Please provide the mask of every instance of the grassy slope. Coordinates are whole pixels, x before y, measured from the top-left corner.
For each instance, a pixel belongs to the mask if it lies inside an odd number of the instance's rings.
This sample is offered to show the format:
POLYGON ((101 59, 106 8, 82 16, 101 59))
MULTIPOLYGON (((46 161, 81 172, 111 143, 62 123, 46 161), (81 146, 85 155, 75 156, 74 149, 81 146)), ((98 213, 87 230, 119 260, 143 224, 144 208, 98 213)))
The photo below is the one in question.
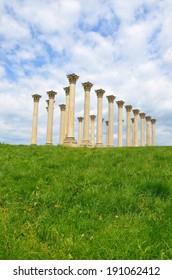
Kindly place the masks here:
POLYGON ((109 149, 89 149, 83 148, 16 146, 0 145, 0 259, 172 259, 172 175, 172 147, 119 148, 109 149))

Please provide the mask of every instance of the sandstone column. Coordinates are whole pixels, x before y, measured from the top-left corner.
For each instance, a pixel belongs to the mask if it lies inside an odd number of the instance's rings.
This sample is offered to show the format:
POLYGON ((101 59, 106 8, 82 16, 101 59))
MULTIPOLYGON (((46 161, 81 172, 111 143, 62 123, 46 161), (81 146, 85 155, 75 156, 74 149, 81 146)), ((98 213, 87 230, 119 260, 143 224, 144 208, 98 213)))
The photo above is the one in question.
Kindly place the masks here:
POLYGON ((131 113, 132 107, 131 105, 127 105, 125 106, 126 110, 126 145, 127 147, 131 146, 131 113))
POLYGON ((41 97, 41 95, 35 94, 33 95, 32 95, 34 102, 33 115, 32 126, 32 130, 31 143, 32 145, 36 145, 37 143, 37 132, 38 116, 38 107, 39 101, 41 97))
POLYGON ((92 146, 96 145, 95 144, 94 136, 95 132, 94 129, 95 131, 95 122, 96 116, 94 115, 90 115, 91 123, 91 140, 90 138, 92 146))
POLYGON ((52 145, 53 129, 53 118, 54 104, 54 100, 55 96, 57 93, 55 91, 51 90, 52 91, 48 91, 47 93, 49 97, 48 108, 48 113, 47 128, 46 145, 52 145))
POLYGON ((145 115, 147 114, 143 113, 138 114, 140 115, 140 142, 141 146, 145 146, 145 136, 144 129, 145 131, 144 127, 144 123, 145 115))
POLYGON ((106 125, 106 146, 108 146, 109 140, 108 141, 109 133, 109 121, 105 121, 106 125))
POLYGON ((69 116, 69 99, 70 87, 68 86, 69 87, 64 87, 64 89, 66 96, 66 105, 65 120, 65 139, 67 135, 68 124, 69 116))
POLYGON ((145 117, 146 119, 146 145, 149 146, 151 145, 150 133, 151 125, 151 116, 147 116, 145 117))
POLYGON ((132 146, 134 146, 134 118, 131 118, 132 126, 132 146))
POLYGON ((106 92, 102 89, 97 89, 99 90, 95 90, 95 91, 97 95, 97 132, 96 143, 96 147, 100 147, 103 146, 102 137, 102 102, 103 94, 106 92))
POLYGON ((75 108, 75 89, 76 81, 80 77, 74 74, 69 74, 71 75, 67 75, 68 81, 69 79, 70 86, 69 103, 69 107, 68 122, 67 135, 64 141, 64 145, 69 146, 76 146, 77 144, 77 143, 74 137, 74 126, 75 108))
POLYGON ((82 85, 84 88, 85 92, 84 109, 84 125, 83 138, 82 145, 85 146, 91 146, 91 143, 89 139, 89 122, 90 106, 90 91, 93 85, 93 84, 89 82, 84 82, 86 83, 82 83, 82 85))
POLYGON ((107 96, 109 108, 108 109, 108 139, 107 137, 108 141, 107 146, 112 147, 114 146, 114 141, 113 137, 114 131, 114 106, 113 104, 116 97, 112 95, 108 95, 110 96, 107 96))
POLYGON ((122 109, 125 102, 121 100, 116 102, 118 106, 118 147, 122 147, 123 138, 122 133, 123 118, 122 117, 122 109))
POLYGON ((133 111, 134 117, 134 146, 137 147, 138 147, 138 119, 139 111, 140 110, 136 109, 131 110, 133 111))
POLYGON ((66 105, 64 104, 60 104, 59 106, 61 111, 60 122, 60 131, 59 140, 59 144, 62 145, 64 141, 65 137, 65 115, 66 105))
POLYGON ((152 129, 152 143, 151 141, 152 146, 155 146, 156 142, 155 137, 155 127, 156 119, 151 119, 152 129))
POLYGON ((82 123, 84 118, 82 117, 78 117, 78 122, 79 120, 78 127, 78 145, 79 147, 82 143, 82 140, 83 136, 82 138, 83 134, 82 123))

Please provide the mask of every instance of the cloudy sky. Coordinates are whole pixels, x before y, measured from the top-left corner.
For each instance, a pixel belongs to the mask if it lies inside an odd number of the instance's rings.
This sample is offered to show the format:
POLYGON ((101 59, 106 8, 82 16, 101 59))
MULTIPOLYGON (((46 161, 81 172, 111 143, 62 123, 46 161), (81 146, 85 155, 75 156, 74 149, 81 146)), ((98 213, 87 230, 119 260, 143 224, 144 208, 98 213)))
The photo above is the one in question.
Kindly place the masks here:
MULTIPOLYGON (((47 91, 51 89, 57 91, 54 113, 54 134, 53 141, 55 145, 59 142, 59 123, 60 113, 59 104, 65 103, 65 94, 63 87, 68 86, 67 74, 74 73, 80 76, 76 85, 75 137, 78 129, 77 116, 83 116, 84 91, 81 83, 91 81, 94 85, 91 91, 91 114, 96 114, 96 97, 95 90, 101 88, 105 90, 103 101, 103 116, 106 121, 108 110, 106 95, 116 95, 116 100, 125 100, 125 105, 130 104, 135 108, 157 119, 156 128, 156 139, 157 145, 172 145, 172 0, 166 0, 0 0, 0 138, 0 142, 14 144, 30 144, 33 107, 33 101, 31 95, 35 93, 42 95, 39 106, 38 144, 44 144, 46 140, 46 129, 47 115, 46 108, 47 91)), ((115 101, 114 136, 114 144, 117 145, 117 106, 115 101)), ((125 142, 125 108, 123 112, 124 124, 124 144, 125 142)))

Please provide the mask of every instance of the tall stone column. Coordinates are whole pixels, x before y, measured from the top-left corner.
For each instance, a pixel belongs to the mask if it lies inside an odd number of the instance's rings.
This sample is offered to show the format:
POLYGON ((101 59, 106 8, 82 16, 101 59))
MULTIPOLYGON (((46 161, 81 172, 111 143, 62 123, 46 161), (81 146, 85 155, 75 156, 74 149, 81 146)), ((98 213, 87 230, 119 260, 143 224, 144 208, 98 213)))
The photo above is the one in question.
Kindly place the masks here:
POLYGON ((108 141, 109 133, 109 121, 105 121, 106 125, 106 146, 108 146, 109 140, 108 141))
POLYGON ((95 123, 96 115, 90 115, 91 123, 91 140, 90 138, 92 146, 96 145, 95 144, 94 136, 95 132, 94 129, 95 131, 95 123))
POLYGON ((134 118, 131 118, 132 126, 132 145, 134 148, 134 118))
POLYGON ((123 138, 122 131, 123 122, 122 111, 123 106, 125 102, 121 100, 116 102, 118 106, 118 147, 122 147, 123 138))
POLYGON ((150 131, 151 127, 151 116, 147 116, 145 117, 146 119, 146 145, 149 146, 151 145, 150 131))
POLYGON ((138 114, 140 115, 140 142, 141 146, 145 146, 145 136, 144 129, 145 131, 144 124, 144 120, 146 115, 147 114, 143 113, 138 114))
POLYGON ((133 109, 132 112, 133 110, 134 118, 134 146, 137 147, 138 147, 138 120, 139 112, 141 112, 137 109, 133 109))
POLYGON ((108 123, 109 121, 108 126, 108 141, 107 146, 112 147, 114 146, 114 141, 113 137, 114 131, 114 106, 113 104, 116 97, 112 95, 108 95, 110 96, 107 96, 108 102, 108 123))
POLYGON ((67 136, 68 123, 69 119, 69 99, 70 87, 68 86, 69 87, 64 87, 64 89, 66 96, 66 105, 65 120, 65 139, 67 136))
POLYGON ((36 145, 37 143, 37 133, 38 117, 38 107, 39 101, 41 97, 41 95, 35 94, 33 95, 32 95, 34 102, 33 115, 32 126, 32 130, 31 143, 32 145, 36 145))
POLYGON ((152 143, 151 141, 152 146, 155 146, 156 145, 155 134, 155 127, 156 119, 151 119, 152 129, 152 143))
POLYGON ((47 128, 46 145, 52 145, 53 131, 53 120, 54 104, 54 100, 55 96, 57 93, 55 91, 51 90, 52 91, 48 91, 47 93, 49 97, 48 108, 48 113, 47 128))
POLYGON ((81 146, 82 145, 82 141, 83 139, 82 140, 83 136, 82 138, 83 134, 83 127, 82 129, 83 123, 83 119, 85 118, 81 117, 78 117, 78 146, 81 146))
POLYGON ((65 137, 65 115, 66 105, 64 104, 60 104, 59 106, 61 111, 60 122, 60 129, 59 140, 59 144, 62 145, 64 141, 65 137))
POLYGON ((89 82, 84 82, 86 83, 82 83, 82 85, 84 88, 85 92, 84 109, 84 123, 83 138, 82 145, 85 146, 91 146, 91 143, 89 139, 89 122, 90 106, 90 91, 93 85, 93 84, 89 82))
POLYGON ((126 146, 129 147, 131 146, 131 113, 132 107, 131 105, 127 105, 125 106, 126 110, 126 146))
POLYGON ((69 102, 69 106, 68 123, 67 136, 64 141, 64 145, 69 146, 76 146, 77 144, 77 142, 74 137, 74 126, 75 108, 75 88, 76 82, 78 79, 80 77, 74 74, 69 74, 71 75, 67 75, 68 81, 69 79, 70 87, 69 102))
POLYGON ((99 90, 95 90, 95 91, 97 95, 97 132, 96 143, 96 147, 100 147, 103 146, 102 137, 102 99, 105 92, 103 89, 97 89, 99 90))

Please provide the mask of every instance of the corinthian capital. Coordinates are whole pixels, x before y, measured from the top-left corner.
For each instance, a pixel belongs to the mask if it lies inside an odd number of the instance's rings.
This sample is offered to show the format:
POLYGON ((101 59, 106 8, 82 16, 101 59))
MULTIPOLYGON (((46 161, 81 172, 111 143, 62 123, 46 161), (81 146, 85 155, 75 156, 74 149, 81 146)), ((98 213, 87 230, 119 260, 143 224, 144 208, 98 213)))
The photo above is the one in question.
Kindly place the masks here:
POLYGON ((111 95, 107 96, 106 96, 108 100, 109 103, 113 103, 116 97, 117 96, 111 95))
POLYGON ((134 115, 137 116, 139 114, 140 110, 136 109, 134 109, 132 110, 134 115))
POLYGON ((146 117, 146 121, 150 122, 151 120, 151 116, 146 116, 145 119, 146 117))
POLYGON ((86 83, 82 83, 82 87, 83 86, 85 91, 90 91, 93 85, 93 84, 89 82, 84 82, 86 83))
POLYGON ((156 123, 156 119, 151 119, 151 123, 154 124, 156 123))
POLYGON ((35 94, 33 95, 32 95, 34 102, 39 102, 39 100, 41 97, 41 95, 35 94))
POLYGON ((104 93, 105 93, 105 90, 101 89, 97 89, 99 90, 95 90, 95 94, 96 93, 98 98, 102 98, 104 93))
POLYGON ((70 91, 70 87, 68 86, 69 87, 65 87, 63 88, 65 92, 66 96, 69 95, 70 91))
POLYGON ((60 104, 59 106, 61 111, 65 111, 66 107, 66 105, 64 104, 60 104))
POLYGON ((123 106, 125 102, 121 100, 116 102, 118 106, 118 108, 123 108, 123 106))
POLYGON ((141 119, 144 119, 146 115, 145 113, 141 113, 139 114, 141 119))
POLYGON ((77 75, 73 73, 74 74, 71 74, 67 75, 67 79, 68 78, 70 84, 76 84, 77 79, 78 81, 79 76, 77 76, 77 75))
POLYGON ((131 111, 133 107, 130 105, 126 105, 125 107, 127 112, 131 112, 131 111))
POLYGON ((56 92, 52 90, 50 91, 47 92, 47 93, 49 97, 49 99, 54 99, 54 98, 57 93, 58 92, 56 92))

